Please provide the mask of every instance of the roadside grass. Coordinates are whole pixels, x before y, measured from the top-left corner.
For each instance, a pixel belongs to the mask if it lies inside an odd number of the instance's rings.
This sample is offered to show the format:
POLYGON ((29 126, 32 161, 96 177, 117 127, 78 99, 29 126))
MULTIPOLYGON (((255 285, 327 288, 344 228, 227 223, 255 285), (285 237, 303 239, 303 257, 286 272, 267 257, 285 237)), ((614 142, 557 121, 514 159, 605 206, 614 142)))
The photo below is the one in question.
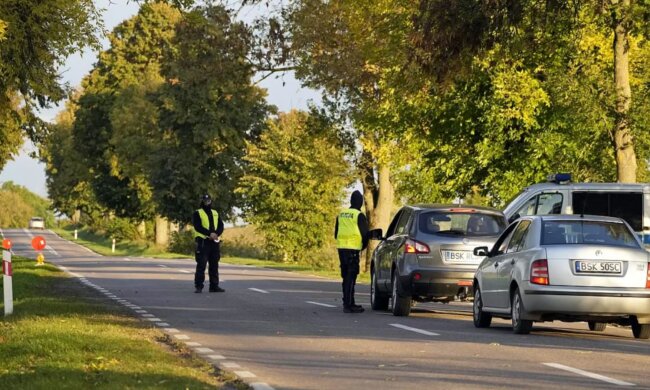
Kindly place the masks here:
POLYGON ((78 229, 78 237, 76 241, 74 238, 74 232, 75 228, 71 225, 62 228, 52 228, 51 230, 60 236, 66 239, 77 243, 88 248, 97 253, 106 256, 131 256, 135 257, 140 256, 168 259, 173 258, 192 258, 189 255, 169 252, 164 248, 155 245, 140 241, 116 241, 115 252, 112 252, 112 239, 107 237, 95 234, 85 229, 78 229))
MULTIPOLYGON (((14 314, 0 319, 0 387, 6 389, 81 389, 85 388, 130 389, 167 388, 171 389, 248 388, 246 384, 216 369, 181 345, 173 342, 167 335, 129 315, 124 309, 109 303, 90 289, 81 285, 51 265, 35 268, 33 260, 14 256, 14 314)), ((0 303, 0 313, 4 313, 4 307, 0 303)))
MULTIPOLYGON (((140 256, 165 259, 193 259, 191 255, 167 252, 162 248, 146 244, 142 242, 130 241, 117 242, 115 253, 111 252, 112 239, 92 233, 85 229, 78 229, 78 239, 74 241, 74 229, 71 225, 64 228, 53 228, 52 231, 64 238, 86 247, 101 255, 110 256, 136 257, 140 256)), ((222 262, 238 265, 247 265, 294 272, 334 279, 340 279, 339 270, 319 269, 302 264, 288 263, 272 260, 266 260, 247 256, 245 251, 234 252, 237 253, 242 252, 242 256, 224 254, 222 258, 222 262)), ((241 248, 243 239, 245 245, 251 245, 251 251, 255 253, 259 252, 262 242, 251 227, 226 228, 223 235, 224 243, 237 242, 237 246, 241 248)), ((358 278, 358 283, 369 283, 370 279, 369 273, 361 273, 358 278)))

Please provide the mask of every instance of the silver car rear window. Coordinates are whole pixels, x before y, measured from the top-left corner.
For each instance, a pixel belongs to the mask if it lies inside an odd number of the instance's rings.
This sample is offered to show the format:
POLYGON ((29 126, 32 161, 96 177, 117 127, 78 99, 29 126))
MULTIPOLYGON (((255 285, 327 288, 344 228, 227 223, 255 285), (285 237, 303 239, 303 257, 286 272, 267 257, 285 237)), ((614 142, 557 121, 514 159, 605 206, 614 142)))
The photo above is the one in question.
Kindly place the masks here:
POLYGON ((589 244, 598 245, 608 245, 639 248, 639 245, 634 236, 627 226, 622 223, 599 221, 583 221, 576 220, 572 221, 547 221, 543 222, 542 236, 541 245, 589 244))
POLYGON ((506 225, 505 218, 499 215, 477 212, 459 212, 432 211, 421 213, 419 217, 419 231, 426 234, 445 235, 480 236, 494 236, 498 235, 505 229, 506 225))

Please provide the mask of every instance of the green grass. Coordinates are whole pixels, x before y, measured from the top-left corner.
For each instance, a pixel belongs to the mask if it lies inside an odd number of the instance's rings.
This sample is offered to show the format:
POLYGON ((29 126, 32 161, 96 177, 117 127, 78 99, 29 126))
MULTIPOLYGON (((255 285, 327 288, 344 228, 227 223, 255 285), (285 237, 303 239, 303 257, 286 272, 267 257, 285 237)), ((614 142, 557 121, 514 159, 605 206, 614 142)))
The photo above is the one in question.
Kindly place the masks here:
MULTIPOLYGON (((0 319, 0 387, 4 389, 77 389, 94 388, 117 389, 146 389, 150 388, 193 389, 216 388, 226 385, 230 388, 248 388, 245 384, 221 373, 204 361, 192 355, 189 350, 171 341, 167 335, 129 315, 121 308, 108 303, 90 290, 50 265, 35 268, 33 260, 14 257, 14 314, 0 319)), ((0 313, 4 314, 4 307, 0 304, 0 313)))
POLYGON ((137 241, 120 241, 116 242, 116 249, 114 253, 112 251, 112 239, 92 233, 85 229, 78 229, 78 239, 74 240, 74 227, 70 225, 63 228, 55 228, 50 229, 67 240, 73 241, 88 248, 97 253, 107 256, 131 256, 135 257, 140 256, 158 258, 192 258, 188 255, 168 252, 163 248, 145 242, 137 241))

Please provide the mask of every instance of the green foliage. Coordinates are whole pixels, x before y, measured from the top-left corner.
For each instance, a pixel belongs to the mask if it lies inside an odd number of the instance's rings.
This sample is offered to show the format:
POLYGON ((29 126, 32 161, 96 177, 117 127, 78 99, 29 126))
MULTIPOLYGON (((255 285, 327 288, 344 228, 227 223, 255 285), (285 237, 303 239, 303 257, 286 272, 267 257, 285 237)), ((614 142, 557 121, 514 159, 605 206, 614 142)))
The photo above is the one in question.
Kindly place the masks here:
POLYGON ((0 187, 0 227, 5 228, 26 228, 30 218, 36 216, 44 218, 46 228, 54 225, 54 216, 50 208, 50 202, 33 193, 26 188, 10 181, 3 183, 0 187))
POLYGON ((313 262, 314 250, 322 248, 331 242, 335 217, 340 205, 344 187, 349 183, 348 169, 341 146, 331 134, 331 130, 303 112, 293 111, 270 121, 267 130, 261 135, 258 142, 248 144, 246 158, 248 168, 238 191, 243 194, 244 202, 243 208, 246 219, 255 225, 264 236, 269 250, 291 261, 313 262))
POLYGON ((196 249, 193 230, 179 230, 171 233, 168 249, 169 252, 184 254, 189 255, 193 255, 196 249))
POLYGON ((66 97, 66 87, 61 84, 60 66, 68 56, 89 46, 99 47, 98 35, 102 28, 101 19, 92 0, 5 0, 0 3, 0 135, 4 141, 0 145, 0 169, 4 166, 10 156, 16 153, 24 135, 30 136, 33 141, 39 141, 44 134, 45 127, 34 114, 34 107, 45 107, 66 97))

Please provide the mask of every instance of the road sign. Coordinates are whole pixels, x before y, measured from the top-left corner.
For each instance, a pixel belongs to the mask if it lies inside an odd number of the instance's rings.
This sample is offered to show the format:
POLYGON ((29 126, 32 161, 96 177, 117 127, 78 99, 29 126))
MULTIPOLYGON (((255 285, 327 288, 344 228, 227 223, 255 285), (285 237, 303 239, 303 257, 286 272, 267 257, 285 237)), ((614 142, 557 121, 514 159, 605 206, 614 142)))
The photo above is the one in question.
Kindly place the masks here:
POLYGON ((32 239, 31 243, 33 248, 37 251, 41 251, 46 248, 46 243, 45 239, 41 236, 36 236, 32 239))
POLYGON ((8 250, 10 250, 12 246, 11 240, 9 239, 3 239, 2 242, 2 248, 8 250))

